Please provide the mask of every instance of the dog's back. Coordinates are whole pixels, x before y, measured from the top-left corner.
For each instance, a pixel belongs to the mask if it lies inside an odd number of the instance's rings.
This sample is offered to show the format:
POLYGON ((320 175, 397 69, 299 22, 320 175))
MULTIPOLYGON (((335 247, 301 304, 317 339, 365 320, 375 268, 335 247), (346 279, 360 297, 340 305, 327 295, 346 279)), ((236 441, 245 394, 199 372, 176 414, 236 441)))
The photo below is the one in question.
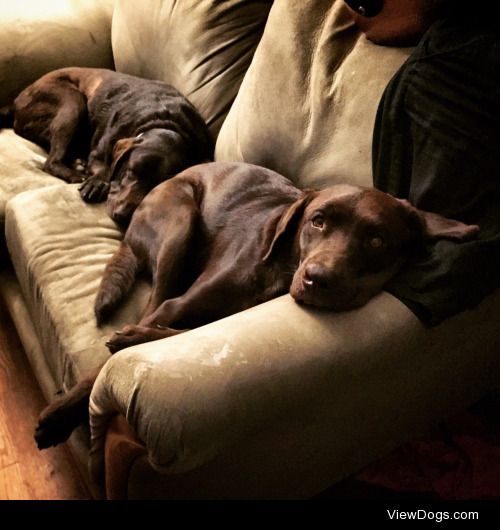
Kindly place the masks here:
POLYGON ((233 239, 231 232, 238 232, 234 237, 241 238, 243 232, 255 232, 268 220, 273 211, 290 203, 297 199, 302 193, 290 180, 272 170, 257 165, 227 162, 216 162, 209 164, 204 164, 192 167, 179 174, 175 179, 187 181, 195 188, 204 190, 198 196, 198 203, 206 232, 229 240, 233 239), (227 236, 220 235, 227 232, 227 236))
POLYGON ((203 119, 188 99, 172 86, 161 81, 144 79, 118 72, 112 72, 97 87, 88 100, 88 110, 92 128, 102 135, 108 135, 112 142, 125 137, 135 136, 147 130, 155 128, 167 128, 194 140, 193 156, 195 163, 211 159, 213 155, 213 141, 203 119))

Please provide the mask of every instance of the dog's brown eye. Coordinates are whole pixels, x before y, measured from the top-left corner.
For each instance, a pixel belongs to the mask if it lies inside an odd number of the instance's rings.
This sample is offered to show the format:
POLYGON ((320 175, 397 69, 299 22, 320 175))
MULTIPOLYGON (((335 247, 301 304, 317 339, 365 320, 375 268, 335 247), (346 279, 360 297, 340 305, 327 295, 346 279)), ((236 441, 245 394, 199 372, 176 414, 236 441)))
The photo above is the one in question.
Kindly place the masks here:
POLYGON ((312 224, 315 228, 319 228, 319 229, 323 228, 324 224, 324 219, 323 215, 319 214, 316 214, 312 219, 312 224))
POLYGON ((380 237, 374 237, 368 240, 368 242, 370 247, 376 249, 381 248, 384 244, 384 242, 382 238, 380 237))

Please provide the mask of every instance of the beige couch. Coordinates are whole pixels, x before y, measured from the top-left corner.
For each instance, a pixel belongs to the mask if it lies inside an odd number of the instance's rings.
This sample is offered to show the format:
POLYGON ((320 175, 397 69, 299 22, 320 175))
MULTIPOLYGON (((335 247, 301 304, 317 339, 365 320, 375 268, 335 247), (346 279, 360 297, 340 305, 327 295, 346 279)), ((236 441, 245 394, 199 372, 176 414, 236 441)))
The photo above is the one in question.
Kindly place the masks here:
MULTIPOLYGON (((44 151, 7 130, 0 132, 0 219, 4 223, 9 256, 3 256, 0 290, 11 313, 38 381, 49 401, 58 388, 68 388, 108 357, 91 397, 91 444, 86 430, 75 433, 69 441, 84 466, 89 463, 94 486, 110 498, 301 498, 313 496, 456 410, 486 394, 497 382, 500 339, 500 295, 497 291, 474 310, 463 313, 430 330, 424 328, 405 306, 385 292, 359 310, 340 314, 301 308, 287 295, 180 336, 129 348, 110 358, 103 342, 113 329, 138 318, 150 286, 141 283, 110 326, 97 330, 91 308, 105 263, 117 247, 121 233, 105 213, 104 206, 83 204, 76 189, 42 172, 44 151)), ((281 0, 269 1, 161 0, 135 1, 61 0, 39 7, 37 2, 17 2, 2 10, 0 39, 0 105, 9 102, 21 88, 47 70, 66 65, 101 66, 173 83, 199 108, 217 139, 216 159, 243 160, 277 169, 301 186, 321 186, 342 181, 371 185, 371 140, 375 111, 384 86, 412 50, 373 46, 354 28, 340 0, 281 0)))

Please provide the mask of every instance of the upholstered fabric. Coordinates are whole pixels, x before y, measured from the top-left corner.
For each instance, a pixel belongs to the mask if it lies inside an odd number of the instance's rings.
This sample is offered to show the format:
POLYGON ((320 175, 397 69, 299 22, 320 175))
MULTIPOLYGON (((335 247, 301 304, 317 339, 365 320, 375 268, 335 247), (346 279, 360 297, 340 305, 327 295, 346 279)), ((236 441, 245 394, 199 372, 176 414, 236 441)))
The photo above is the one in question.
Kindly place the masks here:
POLYGON ((31 317, 27 308, 19 285, 13 272, 6 267, 0 273, 0 296, 8 309, 22 344, 25 353, 30 363, 33 373, 46 400, 49 401, 53 399, 58 389, 52 376, 31 317))
POLYGON ((20 90, 48 71, 64 66, 87 66, 113 68, 110 27, 114 0, 51 0, 47 3, 36 0, 3 1, 1 7, 0 54, 0 106, 11 102, 20 90))
POLYGON ((304 187, 321 187, 332 183, 346 182, 364 185, 372 185, 371 154, 372 133, 378 101, 387 82, 410 53, 409 49, 386 48, 374 45, 361 36, 350 20, 342 0, 276 0, 273 4, 264 33, 234 104, 221 130, 216 147, 216 158, 222 160, 241 160, 266 166, 282 173, 304 187))
POLYGON ((93 304, 105 265, 118 246, 121 233, 106 214, 104 205, 88 205, 81 200, 76 185, 63 185, 24 192, 7 203, 6 234, 8 247, 24 298, 33 322, 48 365, 54 379, 58 384, 69 388, 84 375, 106 360, 109 354, 104 344, 111 332, 125 322, 137 322, 149 289, 143 284, 139 284, 128 304, 122 307, 111 324, 101 329, 96 328, 93 304))
POLYGON ((235 96, 262 33, 272 0, 227 0, 223 2, 216 0, 149 0, 143 3, 132 0, 118 0, 113 18, 112 35, 114 59, 117 70, 144 77, 163 80, 173 85, 191 100, 206 120, 212 132, 216 136, 235 96))
POLYGON ((19 193, 28 190, 54 185, 59 185, 62 181, 44 172, 42 168, 46 158, 46 153, 36 145, 17 136, 12 129, 0 130, 0 263, 8 260, 5 249, 4 227, 5 223, 5 213, 7 201, 19 193))
MULTIPOLYGON (((23 343, 37 359, 32 362, 47 396, 60 387, 69 387, 107 359, 91 398, 92 451, 91 462, 93 474, 102 478, 106 427, 115 412, 124 415, 140 440, 123 431, 122 448, 107 463, 126 466, 116 471, 116 494, 147 498, 226 497, 309 497, 399 444, 403 440, 484 393, 497 383, 500 317, 500 295, 497 291, 473 311, 463 313, 431 330, 425 330, 409 310, 389 294, 380 295, 361 310, 339 314, 302 308, 286 296, 182 335, 130 348, 110 357, 103 343, 113 329, 137 320, 150 289, 142 282, 109 326, 97 330, 92 309, 103 268, 122 236, 100 205, 83 204, 76 188, 42 173, 43 151, 3 130, 0 134, 0 206, 6 209, 7 241, 23 298, 3 275, 1 289, 24 332, 23 343), (140 442, 146 443, 147 459, 143 456, 140 442), (24 324, 27 311, 34 327, 24 324), (30 341, 29 332, 36 333, 38 341, 30 341)), ((245 75, 236 100, 221 131, 217 147, 217 158, 259 163, 282 172, 304 186, 321 186, 335 181, 371 184, 371 144, 374 116, 383 87, 411 50, 376 47, 360 36, 345 15, 341 0, 275 0, 266 25, 271 1, 229 0, 150 0, 143 2, 120 0, 113 16, 112 41, 116 65, 120 71, 169 81, 186 94, 201 111, 216 136, 245 75)), ((9 102, 19 89, 45 71, 62 65, 111 66, 110 35, 111 0, 56 0, 44 3, 21 0, 2 7, 0 42, 0 102, 9 102)), ((88 448, 81 443, 76 452, 85 460, 88 448)))
POLYGON ((62 181, 44 172, 42 168, 46 158, 45 151, 33 143, 23 139, 14 133, 12 129, 0 130, 0 221, 3 225, 5 217, 5 212, 7 201, 19 193, 28 190, 53 185, 60 185, 62 181))
MULTIPOLYGON (((213 460, 231 461, 234 474, 224 474, 224 480, 209 486, 221 495, 270 496, 311 495, 358 468, 449 413, 480 397, 497 383, 500 316, 497 310, 500 299, 498 291, 475 311, 463 313, 429 332, 404 305, 388 294, 382 294, 359 310, 341 313, 308 309, 297 304, 287 295, 185 334, 126 349, 113 356, 101 372, 91 396, 92 458, 93 472, 101 473, 103 442, 108 420, 116 412, 122 413, 146 446, 151 466, 162 473, 174 474, 187 472, 213 460)), ((162 496, 150 489, 144 496, 162 496)), ((198 495, 210 494, 197 487, 198 495)))

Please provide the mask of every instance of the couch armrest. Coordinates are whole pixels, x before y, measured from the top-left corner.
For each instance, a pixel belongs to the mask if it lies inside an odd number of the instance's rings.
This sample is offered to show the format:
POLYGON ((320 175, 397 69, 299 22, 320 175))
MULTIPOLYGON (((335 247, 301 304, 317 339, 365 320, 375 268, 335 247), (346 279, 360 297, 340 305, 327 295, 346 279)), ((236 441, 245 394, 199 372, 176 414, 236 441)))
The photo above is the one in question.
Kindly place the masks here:
MULTIPOLYGON (((451 413, 479 398, 495 384, 500 336, 500 292, 496 292, 474 310, 457 316, 436 328, 426 330, 408 309, 384 292, 358 311, 342 313, 306 309, 294 303, 288 295, 182 335, 130 348, 113 356, 100 373, 91 396, 91 425, 92 441, 90 465, 94 478, 102 477, 104 440, 109 419, 115 413, 122 413, 147 448, 150 466, 161 473, 178 474, 194 469, 238 446, 239 454, 245 454, 244 447, 267 432, 283 433, 279 448, 270 458, 263 443, 252 467, 253 477, 274 477, 273 495, 293 496, 290 488, 300 485, 301 495, 313 495, 451 413)), ((266 480, 259 480, 260 493, 266 497, 266 480)))
POLYGON ((65 66, 83 66, 113 68, 113 62, 111 44, 111 23, 114 0, 52 0, 48 2, 41 2, 37 0, 18 0, 11 2, 4 2, 0 10, 0 106, 10 103, 23 88, 48 71, 65 66))

